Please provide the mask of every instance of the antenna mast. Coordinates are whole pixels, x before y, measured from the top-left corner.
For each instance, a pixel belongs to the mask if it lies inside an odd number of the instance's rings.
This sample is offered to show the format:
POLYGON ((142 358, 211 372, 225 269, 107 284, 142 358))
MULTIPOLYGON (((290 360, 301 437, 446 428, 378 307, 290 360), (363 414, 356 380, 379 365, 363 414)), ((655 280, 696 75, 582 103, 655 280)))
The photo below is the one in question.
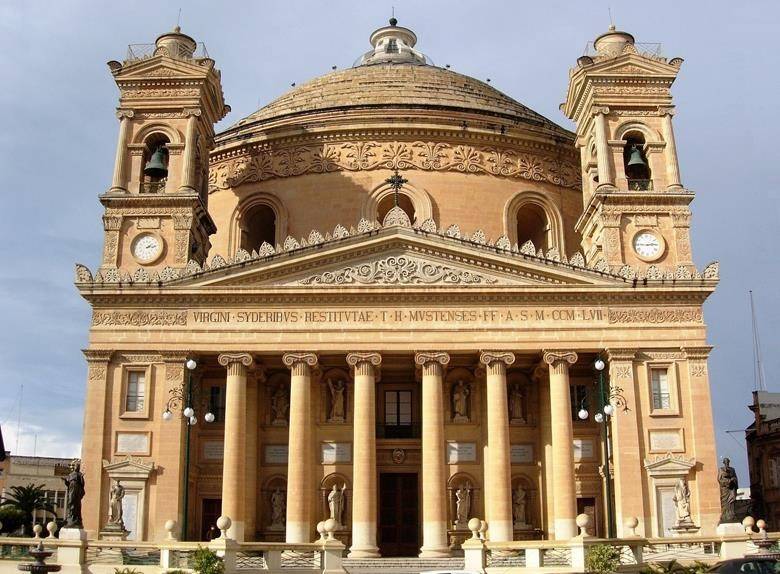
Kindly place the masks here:
POLYGON ((767 390, 765 385, 760 342, 760 338, 758 329, 752 290, 749 290, 749 296, 751 313, 753 344, 754 368, 754 390, 760 390, 765 391, 767 390))

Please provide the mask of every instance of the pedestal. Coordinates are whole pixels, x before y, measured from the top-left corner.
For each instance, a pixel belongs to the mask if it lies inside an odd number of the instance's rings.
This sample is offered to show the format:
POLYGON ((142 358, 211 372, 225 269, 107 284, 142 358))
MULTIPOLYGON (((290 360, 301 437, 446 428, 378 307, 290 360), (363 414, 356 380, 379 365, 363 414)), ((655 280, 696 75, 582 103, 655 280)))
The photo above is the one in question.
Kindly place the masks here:
POLYGON ((676 526, 669 528, 673 535, 674 536, 684 536, 693 535, 697 533, 701 528, 692 523, 683 523, 676 526))
POLYGON ((736 523, 722 523, 717 526, 716 530, 716 534, 720 536, 741 536, 745 535, 745 527, 740 523, 734 522, 736 523))
POLYGON ((83 529, 69 528, 64 528, 60 530, 59 537, 60 542, 57 553, 57 562, 63 566, 84 565, 84 556, 87 538, 87 531, 83 529))

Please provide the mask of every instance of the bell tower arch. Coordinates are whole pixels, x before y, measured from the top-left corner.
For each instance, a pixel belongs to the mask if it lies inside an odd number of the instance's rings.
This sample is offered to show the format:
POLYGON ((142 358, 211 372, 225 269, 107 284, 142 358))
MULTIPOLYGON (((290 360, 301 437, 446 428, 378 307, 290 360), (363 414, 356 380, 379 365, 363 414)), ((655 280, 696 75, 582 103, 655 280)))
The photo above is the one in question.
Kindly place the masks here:
POLYGON ((691 214, 689 206, 694 196, 681 182, 672 122, 674 108, 670 91, 683 60, 679 58, 668 59, 660 55, 660 46, 637 44, 632 35, 610 26, 609 31, 596 39, 571 71, 567 98, 561 109, 576 123, 577 145, 581 152, 584 207, 576 228, 583 235, 582 248, 589 263, 604 260, 613 272, 627 264, 637 267, 654 265, 663 269, 693 266, 689 232, 691 214))
POLYGON ((224 117, 230 109, 224 102, 220 74, 204 46, 177 29, 159 36, 154 44, 135 44, 130 46, 124 62, 110 61, 108 65, 120 92, 118 111, 119 132, 111 187, 99 198, 105 209, 104 216, 105 241, 101 269, 104 276, 125 277, 130 270, 143 268, 151 277, 155 269, 185 267, 190 259, 203 263, 209 249, 209 236, 217 230, 208 212, 208 158, 214 142, 214 124, 224 117))

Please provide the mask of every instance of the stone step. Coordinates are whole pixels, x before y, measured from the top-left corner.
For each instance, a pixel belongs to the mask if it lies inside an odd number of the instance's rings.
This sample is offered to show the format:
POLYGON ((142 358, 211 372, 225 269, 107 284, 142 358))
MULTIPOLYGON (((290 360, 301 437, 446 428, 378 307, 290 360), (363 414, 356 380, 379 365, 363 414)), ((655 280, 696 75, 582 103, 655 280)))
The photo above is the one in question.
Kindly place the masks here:
POLYGON ((464 566, 463 558, 439 558, 441 559, 406 557, 389 557, 385 558, 365 559, 348 558, 343 561, 344 569, 350 574, 369 574, 373 573, 392 574, 417 574, 424 571, 433 570, 462 570, 464 566))

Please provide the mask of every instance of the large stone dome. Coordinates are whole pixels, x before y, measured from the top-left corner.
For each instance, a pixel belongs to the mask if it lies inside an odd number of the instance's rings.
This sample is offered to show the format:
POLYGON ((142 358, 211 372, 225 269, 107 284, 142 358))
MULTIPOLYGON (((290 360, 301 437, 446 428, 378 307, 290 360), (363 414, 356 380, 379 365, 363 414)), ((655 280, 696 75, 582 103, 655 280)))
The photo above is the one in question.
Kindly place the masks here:
POLYGON ((468 119, 464 115, 470 115, 483 124, 493 122, 498 128, 510 126, 541 133, 539 135, 569 140, 573 137, 570 132, 484 82, 448 69, 434 66, 429 58, 414 49, 417 38, 411 30, 399 26, 391 19, 391 25, 377 30, 371 35, 372 50, 361 56, 352 68, 332 72, 298 86, 225 130, 218 139, 226 143, 238 137, 243 140, 275 128, 314 121, 337 122, 358 117, 385 118, 390 121, 435 119, 439 122, 448 118, 457 126, 468 119))

